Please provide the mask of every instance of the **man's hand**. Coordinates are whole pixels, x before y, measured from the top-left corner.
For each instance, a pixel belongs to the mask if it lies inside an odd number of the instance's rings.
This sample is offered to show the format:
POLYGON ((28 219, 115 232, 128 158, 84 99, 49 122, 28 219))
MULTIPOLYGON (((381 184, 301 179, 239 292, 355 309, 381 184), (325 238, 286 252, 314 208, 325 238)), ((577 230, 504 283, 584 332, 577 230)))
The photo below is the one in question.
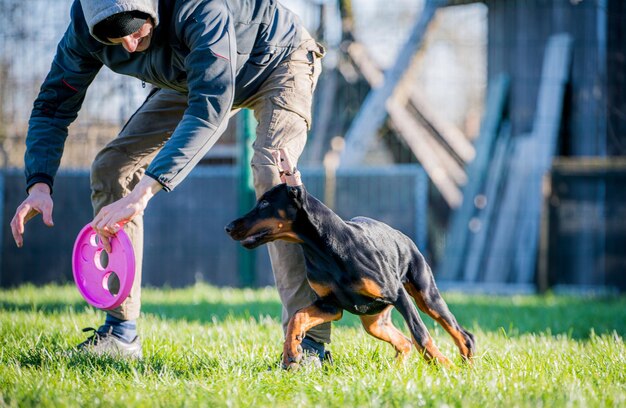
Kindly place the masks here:
POLYGON ((18 248, 23 246, 24 225, 32 218, 41 212, 43 218, 44 224, 50 227, 54 225, 52 217, 53 203, 48 185, 44 183, 35 183, 29 190, 29 195, 16 210, 16 212, 10 224, 13 237, 18 248))
POLYGON ((160 183, 150 177, 146 176, 139 182, 130 194, 102 208, 91 223, 92 227, 100 237, 101 242, 107 252, 111 252, 110 240, 124 225, 138 215, 142 215, 149 201, 162 187, 160 183))
POLYGON ((280 170, 280 177, 281 181, 289 186, 293 187, 302 185, 301 176, 295 165, 291 161, 285 149, 282 148, 278 150, 271 153, 276 163, 280 170))

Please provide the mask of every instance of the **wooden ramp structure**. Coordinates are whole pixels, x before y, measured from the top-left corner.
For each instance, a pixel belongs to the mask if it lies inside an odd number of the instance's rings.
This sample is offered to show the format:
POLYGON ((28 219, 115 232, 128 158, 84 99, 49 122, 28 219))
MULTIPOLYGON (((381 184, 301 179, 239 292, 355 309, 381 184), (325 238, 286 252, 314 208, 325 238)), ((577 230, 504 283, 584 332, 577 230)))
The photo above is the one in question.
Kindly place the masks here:
POLYGON ((387 71, 383 72, 371 57, 363 45, 353 40, 346 43, 344 49, 355 71, 364 77, 371 89, 345 135, 345 146, 340 157, 340 167, 352 167, 360 165, 382 126, 386 124, 394 130, 424 168, 431 180, 450 207, 455 208, 459 206, 462 200, 461 187, 468 181, 464 166, 473 160, 475 155, 475 148, 463 133, 452 124, 445 121, 435 112, 430 109, 408 74, 418 61, 425 34, 439 7, 449 5, 451 2, 440 0, 427 0, 421 13, 416 20, 405 43, 393 64, 387 71))
POLYGON ((572 51, 572 39, 567 33, 551 36, 546 47, 533 128, 530 133, 522 135, 512 135, 506 117, 507 80, 500 78, 493 82, 488 98, 488 106, 478 142, 476 160, 469 166, 470 182, 464 190, 464 198, 460 209, 455 213, 449 230, 446 251, 440 270, 442 279, 465 282, 469 285, 516 285, 520 288, 534 287, 541 218, 543 178, 549 173, 553 158, 557 155, 566 88, 570 78, 572 51))

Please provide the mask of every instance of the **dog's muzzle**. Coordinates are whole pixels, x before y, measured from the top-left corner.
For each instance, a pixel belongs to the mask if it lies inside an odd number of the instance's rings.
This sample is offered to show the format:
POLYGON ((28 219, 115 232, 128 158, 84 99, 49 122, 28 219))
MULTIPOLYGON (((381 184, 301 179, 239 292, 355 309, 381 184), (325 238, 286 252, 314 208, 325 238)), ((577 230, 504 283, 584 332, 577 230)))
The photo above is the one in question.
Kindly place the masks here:
POLYGON ((242 246, 252 249, 266 242, 262 239, 272 232, 270 229, 265 229, 251 235, 249 235, 247 230, 238 225, 238 219, 226 225, 225 228, 226 233, 234 240, 241 242, 242 246))

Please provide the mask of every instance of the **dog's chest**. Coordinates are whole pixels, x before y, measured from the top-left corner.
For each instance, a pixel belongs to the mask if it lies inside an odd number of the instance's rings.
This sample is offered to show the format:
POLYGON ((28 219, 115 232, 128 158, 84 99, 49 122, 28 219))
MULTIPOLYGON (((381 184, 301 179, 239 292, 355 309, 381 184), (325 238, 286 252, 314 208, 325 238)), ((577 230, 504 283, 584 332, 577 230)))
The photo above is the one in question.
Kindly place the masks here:
POLYGON ((354 314, 361 315, 370 315, 377 314, 381 312, 389 306, 392 302, 385 299, 372 299, 372 300, 360 303, 361 304, 355 304, 350 308, 344 306, 344 309, 354 314))
POLYGON ((315 270, 307 269, 307 276, 311 287, 318 296, 318 297, 327 302, 343 309, 351 313, 359 315, 367 314, 367 315, 379 313, 394 302, 390 299, 389 294, 394 292, 388 283, 384 285, 372 279, 364 278, 363 275, 352 275, 340 270, 316 269, 315 270))

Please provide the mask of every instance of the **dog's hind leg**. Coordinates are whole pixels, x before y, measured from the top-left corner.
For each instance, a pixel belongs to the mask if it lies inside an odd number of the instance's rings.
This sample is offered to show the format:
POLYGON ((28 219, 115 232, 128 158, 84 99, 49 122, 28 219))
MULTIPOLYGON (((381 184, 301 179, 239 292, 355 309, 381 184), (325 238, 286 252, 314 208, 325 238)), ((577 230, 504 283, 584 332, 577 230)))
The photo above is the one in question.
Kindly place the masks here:
POLYGON ((399 330, 394 326, 391 320, 391 313, 392 307, 391 305, 379 314, 371 315, 364 315, 360 316, 363 326, 368 333, 374 337, 387 342, 391 344, 396 351, 396 356, 398 359, 402 359, 410 352, 412 344, 410 339, 409 339, 399 330))
POLYGON ((316 326, 328 322, 338 320, 342 317, 343 310, 331 305, 328 305, 318 300, 311 305, 297 311, 290 319, 286 333, 283 354, 283 368, 288 369, 297 369, 302 358, 302 353, 301 344, 307 331, 316 326))
POLYGON ((428 315, 436 321, 450 334, 458 348, 462 357, 467 361, 473 356, 475 349, 475 345, 474 336, 460 325, 441 296, 439 291, 435 283, 429 266, 424 263, 424 276, 419 279, 409 276, 409 282, 405 283, 404 287, 415 300, 420 310, 428 315))
POLYGON ((399 291, 398 297, 394 305, 404 318, 408 326, 413 338, 413 342, 416 347, 423 355, 426 360, 438 362, 446 366, 452 366, 450 360, 441 353, 435 344, 426 327, 420 317, 416 308, 405 289, 401 287, 399 291))

